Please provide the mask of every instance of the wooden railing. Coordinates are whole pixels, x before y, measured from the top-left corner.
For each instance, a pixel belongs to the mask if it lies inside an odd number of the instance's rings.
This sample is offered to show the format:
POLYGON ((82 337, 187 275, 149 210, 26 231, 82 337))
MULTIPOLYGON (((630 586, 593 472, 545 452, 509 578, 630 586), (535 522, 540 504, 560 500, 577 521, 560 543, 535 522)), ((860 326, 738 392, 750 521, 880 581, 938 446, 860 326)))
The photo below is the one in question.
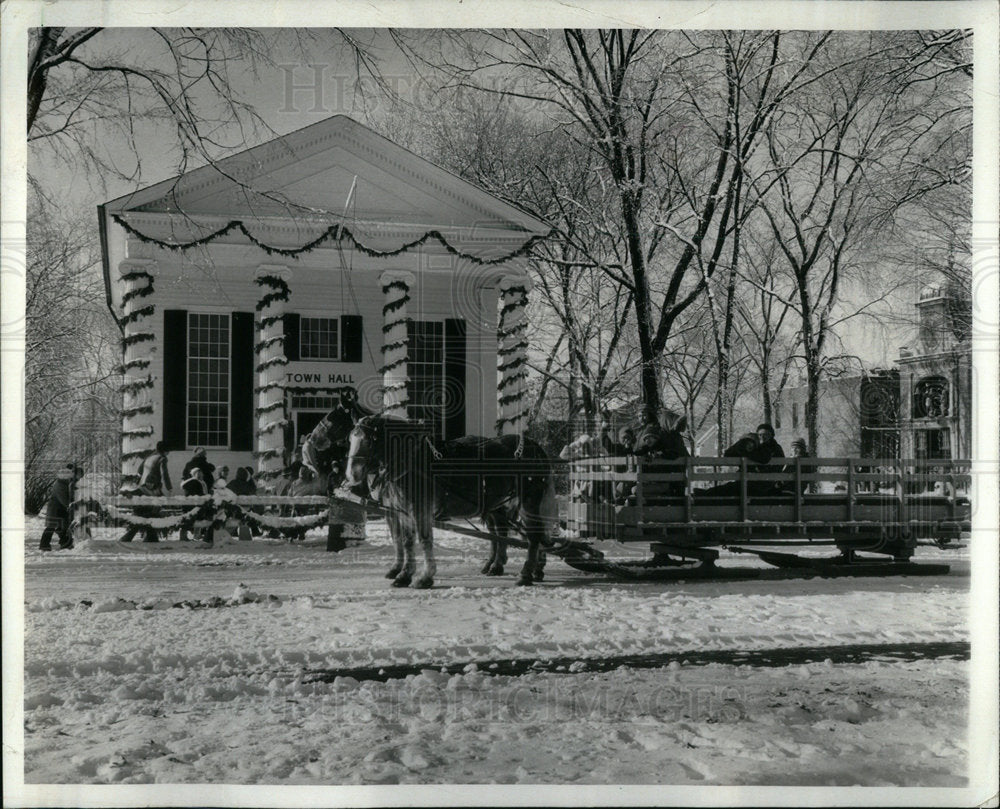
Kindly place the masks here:
POLYGON ((971 464, 967 461, 836 458, 778 458, 769 471, 754 471, 745 459, 700 457, 675 461, 641 460, 631 457, 603 457, 576 460, 570 463, 569 527, 585 535, 623 539, 643 537, 655 525, 672 529, 735 528, 752 523, 775 526, 774 532, 806 531, 811 534, 821 533, 824 527, 833 532, 892 528, 901 533, 933 531, 951 533, 969 529, 971 506, 967 494, 971 487, 971 464))

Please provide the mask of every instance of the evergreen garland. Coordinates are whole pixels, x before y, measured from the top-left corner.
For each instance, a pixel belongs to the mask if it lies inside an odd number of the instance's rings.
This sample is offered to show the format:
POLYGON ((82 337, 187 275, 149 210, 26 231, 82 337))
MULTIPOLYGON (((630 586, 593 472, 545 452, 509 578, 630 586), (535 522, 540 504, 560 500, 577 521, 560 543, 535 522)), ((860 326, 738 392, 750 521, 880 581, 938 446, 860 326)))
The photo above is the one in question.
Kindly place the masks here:
POLYGON ((284 302, 289 299, 289 295, 287 291, 271 292, 267 293, 261 297, 255 306, 255 311, 260 312, 273 302, 277 301, 284 302))
POLYGON ((499 357, 506 357, 521 352, 528 347, 528 343, 525 341, 521 341, 507 348, 498 348, 497 353, 499 357))
POLYGON ((122 340, 122 344, 123 348, 127 348, 138 343, 146 341, 151 341, 155 339, 155 335, 149 332, 141 332, 130 335, 126 335, 122 340))
POLYGON ((378 373, 383 374, 388 371, 393 370, 407 363, 409 358, 403 357, 390 363, 385 364, 380 367, 378 373))
POLYGON ((279 321, 284 322, 284 314, 278 314, 280 315, 267 316, 260 319, 257 324, 257 331, 263 331, 268 327, 279 321))
POLYGON ((153 405, 144 405, 130 408, 124 408, 121 414, 124 419, 131 418, 137 415, 144 414, 152 414, 154 411, 153 405))
POLYGON ((148 358, 137 358, 122 364, 115 369, 120 374, 125 375, 130 369, 143 369, 148 368, 151 362, 148 358))
POLYGON ((503 390, 518 381, 523 379, 527 379, 528 375, 527 371, 525 370, 502 379, 498 385, 498 390, 503 390))
POLYGON ((279 409, 279 408, 283 409, 285 405, 284 400, 279 400, 265 406, 259 406, 254 410, 258 416, 273 410, 279 409))
POLYGON ((285 339, 283 334, 279 334, 265 339, 259 342, 254 345, 254 351, 259 354, 268 347, 277 343, 283 343, 284 339, 285 339))
POLYGON ((120 274, 119 279, 122 281, 130 281, 137 280, 141 278, 144 278, 152 284, 153 278, 151 274, 143 270, 136 270, 120 274))
POLYGON ((408 304, 411 298, 408 294, 404 294, 401 298, 395 299, 384 304, 382 309, 383 317, 400 310, 408 304))
POLYGON ((149 285, 127 291, 123 293, 121 303, 123 307, 130 301, 136 298, 146 297, 154 293, 154 288, 151 282, 149 285))
POLYGON ((400 325, 403 325, 411 323, 413 318, 407 317, 399 319, 383 325, 382 330, 383 334, 387 334, 394 328, 400 325))
POLYGON ((270 422, 262 428, 256 429, 256 435, 258 438, 276 430, 281 429, 288 423, 286 419, 281 419, 270 422))
POLYGON ((261 242, 248 229, 241 220, 232 220, 222 227, 202 237, 186 242, 164 241, 148 236, 126 222, 121 214, 112 214, 112 219, 128 232, 143 242, 153 244, 169 250, 184 250, 210 243, 237 229, 253 244, 269 255, 297 256, 315 249, 328 241, 347 241, 358 251, 372 258, 385 258, 397 256, 419 247, 432 239, 438 241, 447 252, 479 266, 491 266, 500 264, 529 253, 536 243, 548 238, 555 233, 555 228, 543 235, 534 235, 514 251, 496 258, 486 259, 458 250, 436 229, 429 230, 424 235, 393 250, 376 250, 365 245, 357 239, 350 229, 341 225, 331 225, 318 237, 296 248, 281 248, 261 242))
POLYGON ((498 365, 498 371, 502 373, 519 367, 523 365, 527 364, 527 359, 523 356, 519 356, 508 362, 498 365))
POLYGON ((385 354, 394 350, 408 346, 408 340, 400 340, 389 343, 385 343, 381 348, 381 352, 385 354))
POLYGON ((150 374, 146 378, 138 380, 125 382, 120 386, 120 390, 123 394, 130 395, 135 395, 144 389, 153 388, 154 380, 150 374))
POLYGON ((273 275, 262 275, 255 278, 255 283, 259 286, 266 285, 289 295, 290 289, 286 281, 281 277, 273 275))
POLYGON ((267 369, 276 365, 288 365, 288 359, 283 355, 279 355, 264 361, 255 366, 255 372, 258 374, 267 369))

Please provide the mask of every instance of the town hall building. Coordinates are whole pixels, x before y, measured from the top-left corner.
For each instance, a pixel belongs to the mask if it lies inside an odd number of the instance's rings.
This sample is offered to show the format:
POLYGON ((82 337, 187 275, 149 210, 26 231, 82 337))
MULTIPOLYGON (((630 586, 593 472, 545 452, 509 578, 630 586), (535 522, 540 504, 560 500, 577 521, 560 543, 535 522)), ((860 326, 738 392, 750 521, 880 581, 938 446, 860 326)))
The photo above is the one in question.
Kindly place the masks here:
POLYGON ((523 431, 525 425, 527 252, 550 231, 546 224, 392 142, 346 116, 335 116, 212 164, 105 203, 99 210, 107 301, 122 330, 123 370, 122 472, 132 478, 143 456, 161 439, 171 451, 169 466, 176 485, 182 466, 195 447, 204 447, 215 466, 253 466, 264 481, 278 474, 297 445, 348 388, 367 409, 426 422, 438 437, 523 431))

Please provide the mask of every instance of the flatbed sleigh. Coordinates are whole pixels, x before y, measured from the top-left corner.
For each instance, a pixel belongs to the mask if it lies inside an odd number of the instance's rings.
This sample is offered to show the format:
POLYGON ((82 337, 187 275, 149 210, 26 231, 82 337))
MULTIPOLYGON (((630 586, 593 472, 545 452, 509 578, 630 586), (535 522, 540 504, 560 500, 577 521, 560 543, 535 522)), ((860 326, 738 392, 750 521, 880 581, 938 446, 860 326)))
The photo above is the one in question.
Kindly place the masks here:
MULTIPOLYGON (((672 578, 750 576, 752 571, 717 566, 721 550, 752 555, 791 574, 827 576, 938 575, 948 572, 949 566, 911 561, 918 546, 960 547, 962 536, 971 530, 970 463, 965 461, 834 458, 788 458, 770 472, 751 471, 745 459, 697 457, 674 461, 600 457, 574 461, 569 464, 570 495, 565 529, 574 538, 649 543, 652 558, 628 565, 639 577, 672 578)), ((602 566, 589 560, 565 560, 576 568, 599 572, 602 566)))
MULTIPOLYGON (((721 551, 751 554, 776 569, 777 577, 836 576, 939 575, 949 572, 949 565, 912 562, 917 546, 961 547, 962 536, 971 530, 970 463, 961 461, 835 458, 784 459, 784 470, 754 473, 743 459, 698 457, 675 461, 649 460, 629 456, 580 459, 568 463, 517 461, 517 471, 522 474, 540 473, 554 463, 568 477, 569 495, 559 537, 553 536, 545 551, 581 571, 633 580, 683 580, 703 578, 751 578, 761 575, 761 568, 717 566, 721 551), (595 541, 649 544, 649 557, 617 559, 594 547, 595 541)), ((475 459, 438 459, 431 464, 432 475, 441 479, 511 473, 509 462, 475 459)), ((434 528, 526 549, 528 543, 514 536, 497 536, 470 522, 435 519, 434 528)), ((358 499, 339 490, 333 498, 358 499)))

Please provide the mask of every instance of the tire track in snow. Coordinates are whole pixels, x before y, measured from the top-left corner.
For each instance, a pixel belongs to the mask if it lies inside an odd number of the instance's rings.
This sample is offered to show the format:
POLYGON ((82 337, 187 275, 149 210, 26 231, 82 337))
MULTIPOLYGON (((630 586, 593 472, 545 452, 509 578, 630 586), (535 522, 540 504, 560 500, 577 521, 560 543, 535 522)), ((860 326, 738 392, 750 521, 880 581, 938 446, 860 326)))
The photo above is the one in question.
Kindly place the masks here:
POLYGON ((595 658, 564 657, 547 659, 525 658, 468 661, 448 664, 418 663, 337 669, 314 669, 303 672, 307 682, 332 682, 338 677, 349 677, 359 681, 386 681, 419 675, 429 669, 450 675, 461 674, 474 668, 482 674, 498 676, 516 676, 542 672, 566 674, 608 672, 622 667, 633 669, 664 668, 674 663, 689 666, 724 664, 768 668, 830 661, 835 664, 855 664, 878 660, 901 662, 942 658, 970 660, 972 644, 964 641, 941 642, 885 643, 786 647, 752 650, 724 649, 623 655, 595 658))

